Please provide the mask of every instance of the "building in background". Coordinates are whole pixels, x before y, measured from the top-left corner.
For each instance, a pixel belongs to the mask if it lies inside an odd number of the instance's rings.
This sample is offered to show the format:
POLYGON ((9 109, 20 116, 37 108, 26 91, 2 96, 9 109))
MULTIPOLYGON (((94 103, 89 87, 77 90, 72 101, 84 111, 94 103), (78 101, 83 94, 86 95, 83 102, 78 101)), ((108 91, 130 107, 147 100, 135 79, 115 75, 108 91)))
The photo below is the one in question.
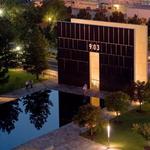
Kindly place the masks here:
POLYGON ((64 0, 66 6, 69 7, 69 6, 73 8, 73 12, 72 10, 73 15, 77 15, 77 14, 79 11, 79 9, 87 9, 90 13, 93 16, 97 11, 98 10, 106 10, 108 15, 109 16, 112 12, 117 11, 119 11, 125 14, 126 14, 127 17, 134 17, 132 16, 136 15, 140 18, 144 18, 148 20, 150 18, 149 13, 150 15, 150 0, 115 0, 64 0))
POLYGON ((73 8, 84 9, 88 9, 86 8, 94 10, 99 8, 99 4, 98 0, 64 0, 65 5, 68 7, 69 7, 69 6, 73 8))
POLYGON ((76 19, 72 19, 71 22, 58 22, 58 79, 60 84, 66 84, 78 86, 82 86, 86 83, 90 89, 98 88, 105 90, 119 90, 124 88, 132 82, 138 80, 143 81, 147 81, 147 27, 142 25, 137 25, 117 23, 96 21, 76 19))
POLYGON ((139 5, 131 5, 133 6, 128 6, 125 13, 126 13, 128 17, 134 17, 132 16, 136 15, 140 18, 144 18, 148 20, 149 18, 150 20, 150 5, 145 6, 147 5, 143 6, 139 5))
POLYGON ((83 8, 87 9, 86 8, 96 9, 100 7, 98 6, 102 4, 114 5, 112 4, 127 5, 125 6, 130 5, 137 5, 146 6, 150 5, 150 0, 64 0, 65 5, 68 7, 70 6, 74 8, 79 8, 79 9, 83 8))

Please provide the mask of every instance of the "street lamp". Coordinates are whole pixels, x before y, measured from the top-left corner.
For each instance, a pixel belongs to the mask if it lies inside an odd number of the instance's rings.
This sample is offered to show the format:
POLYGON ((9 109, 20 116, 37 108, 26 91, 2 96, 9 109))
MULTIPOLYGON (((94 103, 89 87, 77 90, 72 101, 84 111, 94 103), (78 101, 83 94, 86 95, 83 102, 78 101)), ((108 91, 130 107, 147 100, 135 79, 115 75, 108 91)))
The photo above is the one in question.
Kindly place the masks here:
POLYGON ((110 125, 108 121, 107 130, 107 139, 108 145, 107 149, 109 149, 110 145, 110 125))
POLYGON ((22 45, 16 45, 13 50, 16 54, 16 58, 17 64, 21 64, 21 63, 20 59, 23 54, 23 50, 22 52, 23 48, 22 45))
POLYGON ((21 50, 21 46, 16 46, 16 51, 20 51, 21 50))
POLYGON ((1 7, 0 9, 0 17, 3 17, 4 13, 4 11, 1 7))
POLYGON ((118 10, 119 12, 120 6, 119 4, 115 4, 113 5, 117 12, 118 10))
POLYGON ((48 16, 47 19, 48 23, 48 27, 49 31, 52 31, 53 27, 53 25, 52 21, 53 21, 51 16, 48 16))
POLYGON ((51 17, 48 17, 48 21, 49 23, 53 20, 52 19, 51 17))

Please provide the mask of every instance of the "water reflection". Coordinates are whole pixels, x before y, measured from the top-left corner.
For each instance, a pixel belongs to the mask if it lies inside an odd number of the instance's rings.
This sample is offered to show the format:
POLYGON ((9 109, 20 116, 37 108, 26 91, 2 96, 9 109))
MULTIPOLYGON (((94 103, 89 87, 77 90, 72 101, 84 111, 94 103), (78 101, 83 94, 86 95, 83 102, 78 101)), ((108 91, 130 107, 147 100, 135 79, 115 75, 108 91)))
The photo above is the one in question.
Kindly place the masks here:
POLYGON ((68 93, 67 94, 64 92, 59 91, 59 112, 60 126, 62 126, 72 121, 73 116, 78 112, 79 106, 86 104, 90 102, 90 98, 85 96, 80 95, 76 95, 68 93))
POLYGON ((47 122, 47 119, 50 114, 51 114, 50 111, 50 106, 53 106, 53 104, 51 100, 49 99, 49 95, 50 91, 38 91, 40 92, 36 92, 30 95, 28 95, 24 98, 23 99, 23 104, 25 107, 25 112, 28 113, 29 113, 30 117, 30 121, 33 125, 34 123, 35 128, 39 129, 43 127, 44 123, 47 122))
POLYGON ((22 98, 18 101, 13 102, 9 102, 5 104, 0 104, 0 150, 9 150, 20 145, 21 144, 25 143, 30 140, 42 135, 46 134, 54 130, 59 128, 59 127, 68 123, 72 121, 72 117, 78 112, 78 108, 82 105, 86 104, 90 102, 90 98, 79 95, 76 95, 53 90, 51 91, 44 91, 37 92, 29 96, 29 95, 23 98, 22 98), (20 113, 21 111, 22 109, 22 113, 20 113), (7 134, 7 132, 9 133, 11 134, 7 134))
POLYGON ((7 132, 9 134, 14 128, 15 130, 15 124, 18 120, 19 113, 23 111, 19 108, 19 104, 18 101, 12 101, 14 102, 5 103, 0 105, 0 130, 4 131, 2 132, 7 132))

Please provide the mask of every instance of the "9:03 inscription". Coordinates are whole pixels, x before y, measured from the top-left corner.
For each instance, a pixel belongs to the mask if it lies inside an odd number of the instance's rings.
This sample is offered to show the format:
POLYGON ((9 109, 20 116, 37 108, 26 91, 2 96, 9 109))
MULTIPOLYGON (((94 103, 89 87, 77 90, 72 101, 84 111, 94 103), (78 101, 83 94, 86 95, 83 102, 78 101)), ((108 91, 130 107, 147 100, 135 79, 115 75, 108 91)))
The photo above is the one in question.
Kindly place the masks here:
POLYGON ((99 52, 100 50, 100 44, 94 43, 89 43, 88 48, 89 46, 89 51, 99 52))

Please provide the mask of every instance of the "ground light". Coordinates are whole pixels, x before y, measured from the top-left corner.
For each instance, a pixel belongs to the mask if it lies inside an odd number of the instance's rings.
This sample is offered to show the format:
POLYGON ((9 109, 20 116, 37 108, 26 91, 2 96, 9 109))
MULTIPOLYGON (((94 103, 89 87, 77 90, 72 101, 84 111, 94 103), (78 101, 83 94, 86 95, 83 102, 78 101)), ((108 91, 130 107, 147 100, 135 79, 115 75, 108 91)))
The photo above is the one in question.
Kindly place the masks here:
POLYGON ((107 145, 108 143, 107 149, 111 148, 110 147, 110 125, 108 121, 107 130, 107 145))

